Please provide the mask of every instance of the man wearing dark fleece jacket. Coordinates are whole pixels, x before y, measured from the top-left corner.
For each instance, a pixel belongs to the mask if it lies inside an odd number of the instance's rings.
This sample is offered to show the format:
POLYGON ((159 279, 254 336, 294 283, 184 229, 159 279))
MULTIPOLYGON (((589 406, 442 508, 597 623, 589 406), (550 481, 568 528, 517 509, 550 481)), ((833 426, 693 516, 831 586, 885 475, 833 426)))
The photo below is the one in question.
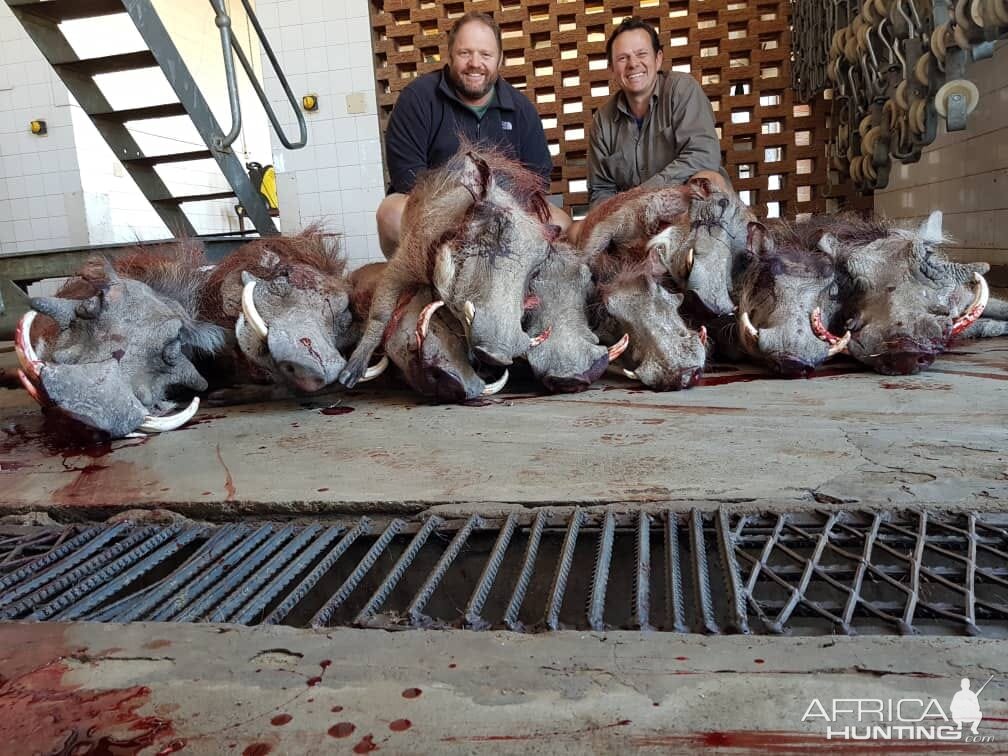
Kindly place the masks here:
MULTIPOLYGON (((442 70, 421 76, 400 93, 390 119, 386 134, 386 156, 391 182, 388 194, 379 207, 376 215, 382 252, 388 259, 393 255, 398 244, 401 219, 407 196, 422 171, 442 165, 459 149, 461 134, 470 142, 500 148, 540 175, 548 187, 552 163, 540 118, 533 104, 506 81, 499 78, 498 71, 503 58, 500 28, 490 15, 471 11, 457 20, 448 36, 448 63, 442 70)), ((565 229, 571 220, 562 210, 551 206, 552 222, 565 229)))

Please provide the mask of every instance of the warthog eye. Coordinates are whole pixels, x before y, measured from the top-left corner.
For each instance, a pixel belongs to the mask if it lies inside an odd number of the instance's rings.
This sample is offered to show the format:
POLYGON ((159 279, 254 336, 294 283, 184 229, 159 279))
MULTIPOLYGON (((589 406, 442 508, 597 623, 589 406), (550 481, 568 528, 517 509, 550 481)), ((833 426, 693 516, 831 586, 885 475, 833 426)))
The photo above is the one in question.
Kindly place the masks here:
POLYGON ((75 313, 79 318, 86 319, 94 319, 100 313, 102 305, 100 296, 96 295, 81 302, 75 309, 75 313))
POLYGON ((164 348, 162 352, 162 358, 167 365, 172 366, 176 365, 182 357, 182 349, 180 339, 176 338, 169 342, 164 348))

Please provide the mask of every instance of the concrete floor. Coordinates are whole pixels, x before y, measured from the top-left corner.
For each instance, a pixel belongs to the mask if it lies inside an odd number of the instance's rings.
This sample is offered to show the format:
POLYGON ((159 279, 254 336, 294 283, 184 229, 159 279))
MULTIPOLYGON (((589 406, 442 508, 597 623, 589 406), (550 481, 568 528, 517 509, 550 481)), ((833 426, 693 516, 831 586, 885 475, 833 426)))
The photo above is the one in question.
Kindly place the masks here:
MULTIPOLYGON (((1008 752, 1008 656, 1001 641, 953 638, 799 638, 567 632, 534 635, 428 631, 389 632, 334 629, 325 634, 288 628, 199 625, 0 623, 0 753, 285 754, 383 751, 389 753, 719 752, 723 753, 1008 752), (930 699, 946 708, 964 675, 977 685, 995 675, 983 694, 982 744, 827 740, 822 721, 800 721, 813 698, 930 699)), ((0 390, 0 508, 9 512, 45 511, 58 519, 100 518, 127 509, 167 508, 195 517, 226 519, 241 515, 313 517, 343 512, 490 511, 545 503, 731 507, 753 510, 833 506, 868 507, 922 505, 945 509, 1003 510, 1008 500, 1008 339, 963 345, 919 377, 887 378, 838 362, 811 380, 774 380, 748 367, 714 373, 706 385, 680 393, 655 394, 614 378, 578 396, 537 396, 529 383, 478 407, 431 406, 390 385, 272 404, 203 409, 190 427, 162 436, 108 443, 90 434, 67 436, 18 390, 0 390)), ((13 355, 0 353, 0 367, 11 368, 13 355)))
MULTIPOLYGON (((919 376, 884 377, 845 362, 829 365, 812 380, 776 380, 744 365, 711 374, 706 385, 682 392, 654 393, 615 377, 580 395, 540 396, 529 381, 481 406, 426 405, 391 382, 356 391, 256 405, 201 409, 194 422, 179 431, 142 440, 103 442, 91 436, 70 437, 51 424, 22 390, 0 390, 0 506, 10 512, 46 509, 55 515, 104 516, 126 508, 168 508, 196 517, 224 518, 237 513, 412 512, 436 506, 462 510, 545 504, 649 504, 777 509, 826 504, 853 506, 921 505, 982 509, 1002 508, 1008 500, 1008 339, 963 344, 919 376), (332 405, 346 414, 323 414, 332 405)), ((14 355, 2 353, 0 366, 11 367, 14 355)))
MULTIPOLYGON (((1004 753, 1008 747, 1008 657, 997 641, 906 638, 804 639, 565 633, 531 637, 502 633, 334 630, 325 634, 281 628, 208 626, 45 624, 0 624, 0 753, 80 753, 308 754, 382 751, 390 754, 549 753, 880 753, 1004 753), (815 698, 829 711, 835 698, 937 700, 945 713, 962 677, 970 678, 974 690, 991 675, 995 677, 980 695, 982 744, 827 740, 822 720, 801 721, 815 698)), ((854 721, 841 715, 837 727, 854 721)))

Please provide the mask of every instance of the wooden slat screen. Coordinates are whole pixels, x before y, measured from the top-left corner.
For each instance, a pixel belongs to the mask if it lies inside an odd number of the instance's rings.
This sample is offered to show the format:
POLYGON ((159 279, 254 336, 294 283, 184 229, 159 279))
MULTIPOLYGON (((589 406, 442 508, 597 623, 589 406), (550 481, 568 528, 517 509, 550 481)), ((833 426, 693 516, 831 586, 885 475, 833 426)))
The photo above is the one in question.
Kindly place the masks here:
POLYGON ((828 209, 819 187, 826 187, 825 139, 828 104, 820 99, 807 106, 797 102, 790 85, 790 3, 786 0, 580 0, 553 0, 434 2, 415 0, 388 0, 371 4, 379 116, 383 134, 398 93, 417 76, 441 68, 447 59, 446 37, 455 18, 474 9, 492 14, 502 26, 504 49, 503 76, 533 101, 541 115, 554 160, 551 193, 563 195, 566 210, 580 215, 587 203, 587 137, 593 113, 609 98, 611 76, 606 64, 605 45, 608 34, 625 16, 638 15, 658 27, 665 56, 664 69, 689 72, 700 81, 713 106, 720 135, 723 160, 736 188, 761 217, 788 217, 828 209))

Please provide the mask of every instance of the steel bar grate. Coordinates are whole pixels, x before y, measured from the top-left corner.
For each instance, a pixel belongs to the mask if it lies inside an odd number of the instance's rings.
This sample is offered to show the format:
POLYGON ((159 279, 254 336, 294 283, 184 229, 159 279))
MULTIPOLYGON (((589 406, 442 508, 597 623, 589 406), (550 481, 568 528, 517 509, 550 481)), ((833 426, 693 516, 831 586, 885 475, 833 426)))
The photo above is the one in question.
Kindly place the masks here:
POLYGON ((1008 637, 1008 515, 996 513, 931 514, 917 511, 742 514, 717 511, 590 512, 579 508, 561 516, 544 508, 495 518, 474 515, 466 519, 360 519, 330 525, 267 523, 69 526, 64 528, 12 527, 0 530, 0 619, 219 622, 325 627, 344 625, 390 629, 420 627, 507 629, 518 631, 636 629, 677 632, 790 634, 921 633, 1008 637))

